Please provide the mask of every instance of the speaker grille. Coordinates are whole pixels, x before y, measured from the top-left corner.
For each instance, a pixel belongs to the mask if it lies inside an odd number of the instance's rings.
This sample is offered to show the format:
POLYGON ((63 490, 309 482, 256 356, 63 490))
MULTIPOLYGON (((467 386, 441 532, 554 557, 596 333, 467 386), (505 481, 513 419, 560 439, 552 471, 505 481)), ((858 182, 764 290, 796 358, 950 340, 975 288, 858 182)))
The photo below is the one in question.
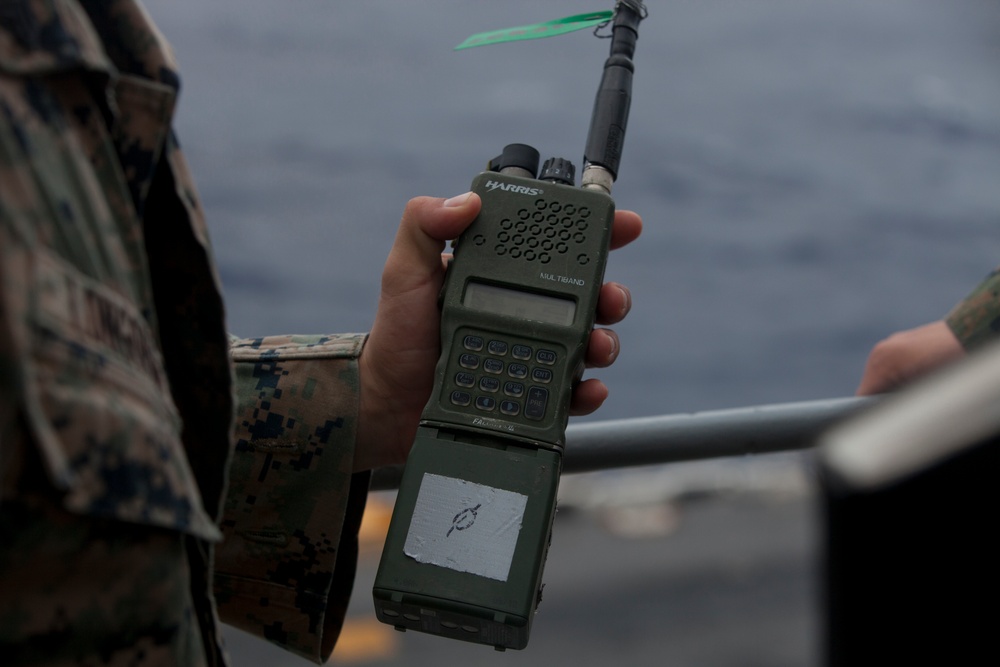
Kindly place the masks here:
POLYGON ((558 255, 571 255, 581 265, 589 264, 591 258, 585 250, 586 237, 591 211, 588 207, 562 203, 558 201, 541 198, 535 200, 533 205, 519 210, 515 217, 502 217, 491 239, 489 234, 477 234, 472 238, 476 246, 492 244, 495 254, 520 261, 548 264, 558 255))

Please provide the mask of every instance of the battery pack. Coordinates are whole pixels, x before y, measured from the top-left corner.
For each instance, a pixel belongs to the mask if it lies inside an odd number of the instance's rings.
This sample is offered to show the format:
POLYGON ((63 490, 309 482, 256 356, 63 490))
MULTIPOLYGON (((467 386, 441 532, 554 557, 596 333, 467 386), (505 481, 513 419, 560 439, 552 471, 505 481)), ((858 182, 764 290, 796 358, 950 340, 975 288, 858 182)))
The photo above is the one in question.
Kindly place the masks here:
POLYGON ((522 649, 527 645, 532 619, 540 598, 542 573, 551 535, 561 461, 560 453, 551 449, 519 446, 504 440, 463 442, 461 438, 469 436, 423 426, 418 432, 403 475, 373 590, 377 619, 400 630, 413 630, 506 649, 522 649))

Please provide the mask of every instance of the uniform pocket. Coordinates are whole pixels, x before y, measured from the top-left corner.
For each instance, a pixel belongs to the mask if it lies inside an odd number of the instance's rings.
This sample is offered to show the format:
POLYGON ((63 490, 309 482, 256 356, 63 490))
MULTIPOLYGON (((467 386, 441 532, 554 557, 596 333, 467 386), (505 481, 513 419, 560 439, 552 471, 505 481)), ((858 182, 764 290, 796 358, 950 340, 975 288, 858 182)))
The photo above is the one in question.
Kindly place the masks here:
POLYGON ((55 255, 38 248, 32 260, 30 317, 33 331, 31 353, 26 360, 31 409, 27 410, 34 437, 49 440, 40 448, 56 483, 66 491, 65 504, 70 511, 180 530, 213 541, 221 536, 206 512, 180 438, 181 424, 170 391, 155 334, 137 307, 121 294, 79 272, 55 255))

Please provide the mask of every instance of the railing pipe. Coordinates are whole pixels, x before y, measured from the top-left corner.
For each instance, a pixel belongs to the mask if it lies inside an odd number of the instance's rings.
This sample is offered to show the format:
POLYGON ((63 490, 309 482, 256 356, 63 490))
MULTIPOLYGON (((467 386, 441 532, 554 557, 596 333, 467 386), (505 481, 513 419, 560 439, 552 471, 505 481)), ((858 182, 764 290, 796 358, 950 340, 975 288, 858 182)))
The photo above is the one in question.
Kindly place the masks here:
MULTIPOLYGON (((872 403, 870 398, 841 398, 670 415, 571 424, 567 430, 567 444, 563 460, 563 473, 578 473, 609 469, 798 450, 811 447, 819 434, 832 424, 853 414, 872 403)), ((372 482, 373 491, 397 488, 402 467, 376 470, 372 482)))

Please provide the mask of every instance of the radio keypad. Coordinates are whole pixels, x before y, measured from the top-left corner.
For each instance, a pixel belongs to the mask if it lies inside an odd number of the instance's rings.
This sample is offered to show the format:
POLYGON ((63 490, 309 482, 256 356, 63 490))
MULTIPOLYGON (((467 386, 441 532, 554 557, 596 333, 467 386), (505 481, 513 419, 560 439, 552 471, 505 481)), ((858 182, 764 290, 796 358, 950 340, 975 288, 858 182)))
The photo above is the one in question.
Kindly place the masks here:
POLYGON ((548 390, 540 387, 531 387, 529 390, 525 410, 525 416, 530 419, 543 419, 546 410, 548 398, 548 390))
POLYGON ((525 388, 522 383, 514 382, 506 382, 504 386, 504 394, 514 398, 520 398, 524 393, 525 388))
POLYGON ((504 363, 498 359, 492 358, 488 358, 484 360, 483 369, 488 373, 495 374, 499 374, 503 373, 504 367, 504 363))
POLYGON ((470 405, 472 398, 470 394, 466 392, 456 390, 451 393, 450 399, 453 405, 464 407, 470 405))
POLYGON ((489 396, 478 396, 475 401, 475 405, 477 409, 487 412, 493 411, 496 406, 496 399, 489 396))
POLYGON ((500 403, 500 409, 501 413, 511 416, 516 416, 521 412, 521 407, 519 403, 515 401, 505 400, 500 403))
POLYGON ((548 366, 554 365, 557 359, 557 355, 554 351, 545 349, 539 349, 535 356, 536 361, 541 364, 550 365, 548 366))
POLYGON ((549 384, 553 378, 553 374, 551 370, 547 368, 533 368, 531 375, 531 379, 535 382, 549 384))
POLYGON ((509 377, 519 379, 523 379, 527 377, 528 373, 528 368, 526 365, 518 363, 510 363, 507 368, 509 377))
POLYGON ((515 359, 522 360, 527 360, 531 359, 533 351, 531 347, 525 345, 517 344, 512 347, 512 355, 515 359))
POLYGON ((506 356, 508 349, 508 343, 497 340, 490 340, 488 347, 488 351, 491 355, 500 356, 506 356))
POLYGON ((477 333, 471 333, 460 337, 460 345, 453 360, 456 368, 452 375, 452 384, 459 389, 447 390, 448 399, 452 406, 469 410, 474 414, 493 414, 513 418, 517 417, 537 422, 546 419, 550 390, 542 385, 548 385, 555 379, 554 367, 562 360, 555 351, 477 333))

